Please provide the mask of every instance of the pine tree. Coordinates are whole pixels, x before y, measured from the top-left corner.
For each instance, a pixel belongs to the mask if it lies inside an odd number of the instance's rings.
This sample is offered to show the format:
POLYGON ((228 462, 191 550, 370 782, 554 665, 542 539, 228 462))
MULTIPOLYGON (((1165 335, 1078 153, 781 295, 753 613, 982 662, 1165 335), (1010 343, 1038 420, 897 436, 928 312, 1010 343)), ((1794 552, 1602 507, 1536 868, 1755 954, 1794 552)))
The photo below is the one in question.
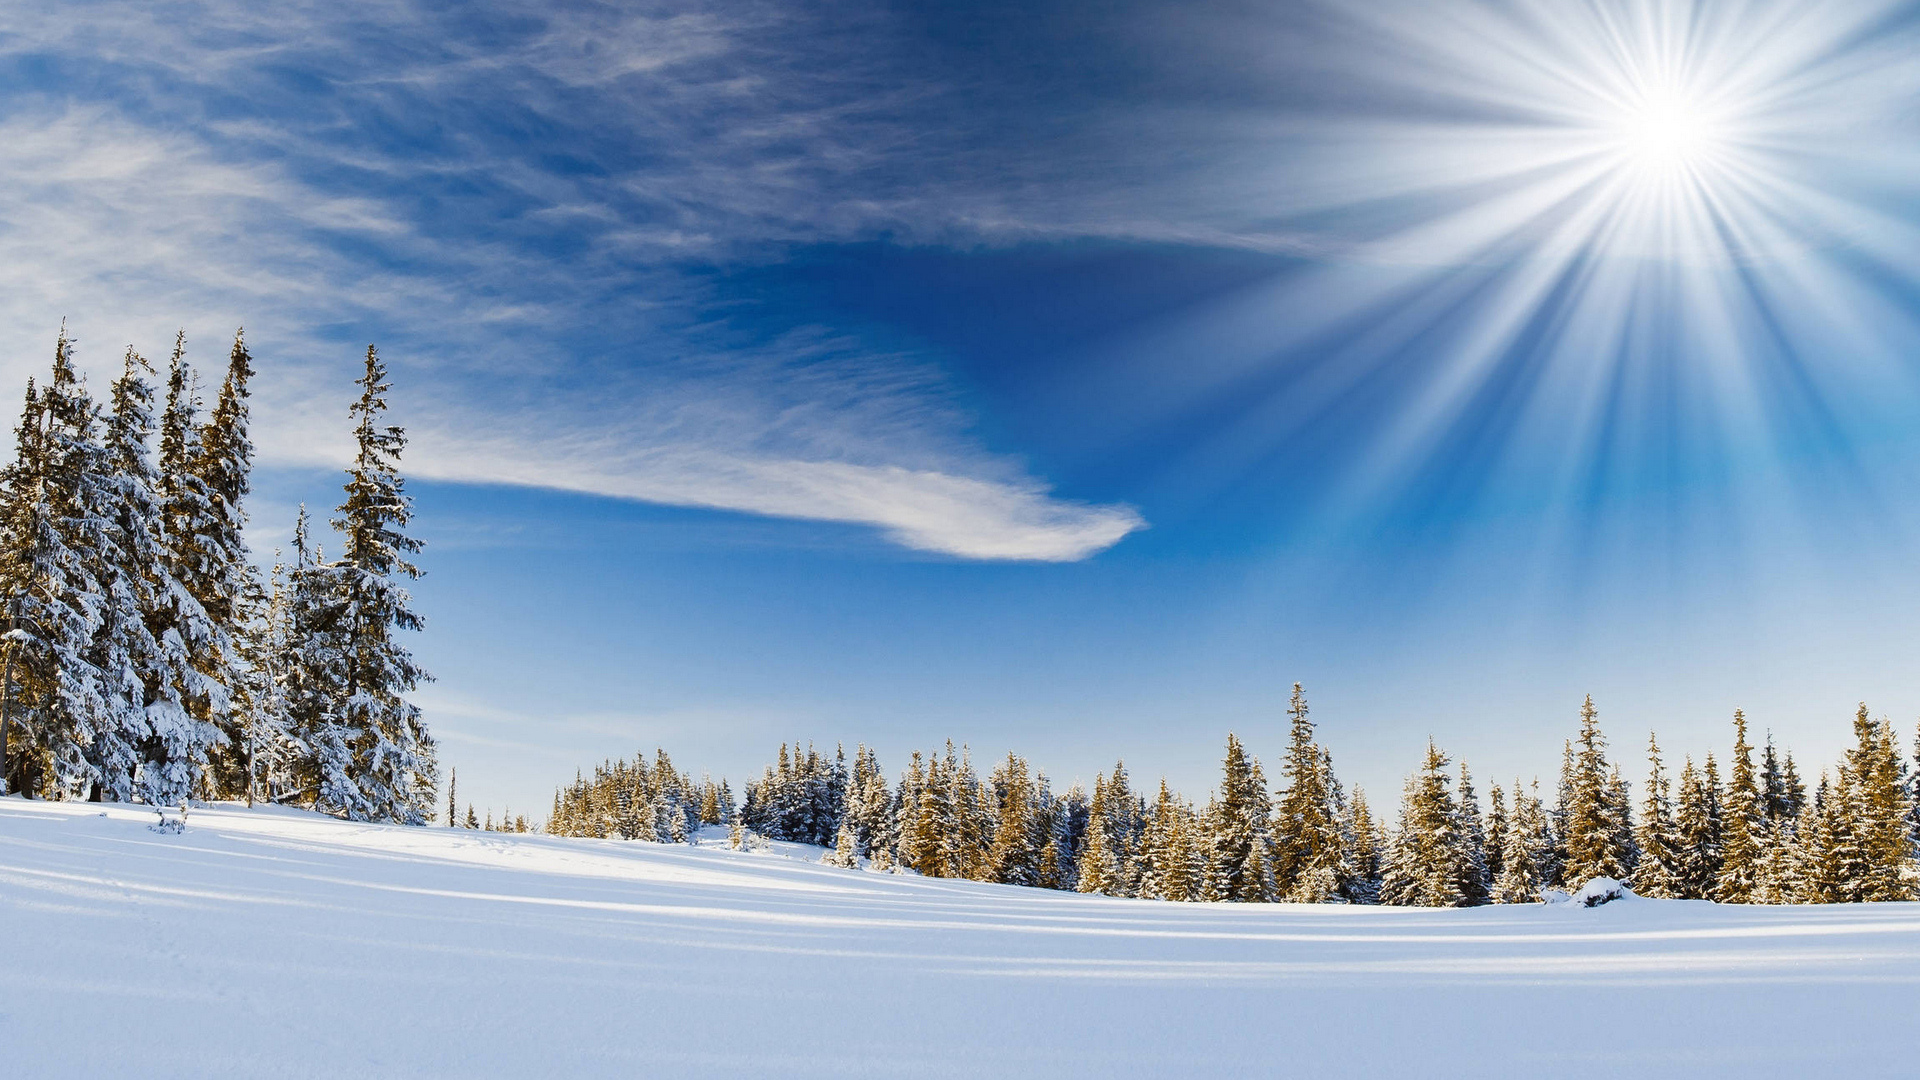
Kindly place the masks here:
POLYGON ((1299 902, 1318 903, 1336 895, 1340 885, 1338 871, 1345 858, 1323 752, 1314 739, 1314 728, 1301 684, 1295 682, 1289 708, 1291 739, 1282 771, 1288 785, 1273 820, 1274 868, 1277 887, 1286 899, 1299 902))
POLYGON ((1009 753, 1006 761, 995 774, 993 786, 998 798, 997 823, 987 860, 992 880, 1005 884, 1028 886, 1038 883, 1039 858, 1034 827, 1033 791, 1025 761, 1009 753))
POLYGON ((155 629, 160 636, 174 634, 195 677, 191 688, 182 687, 182 703, 194 721, 218 732, 212 762, 220 767, 208 776, 207 793, 222 797, 233 794, 237 775, 233 709, 235 651, 232 622, 208 610, 208 602, 221 594, 224 526, 214 498, 196 468, 202 456, 196 381, 185 356, 184 331, 177 334, 168 365, 167 394, 159 425, 158 492, 161 502, 166 574, 179 583, 181 593, 162 615, 155 629))
POLYGON ((215 629, 211 657, 218 666, 211 676, 226 689, 232 704, 212 715, 225 737, 214 750, 209 777, 215 796, 231 797, 247 790, 246 713, 262 706, 246 691, 258 685, 250 668, 245 639, 248 625, 257 615, 249 609, 263 594, 244 539, 246 516, 242 503, 249 490, 253 447, 250 438, 249 384, 254 371, 242 331, 236 331, 229 357, 228 368, 209 421, 195 435, 192 459, 186 463, 204 504, 191 545, 201 564, 187 584, 215 629))
POLYGON ((1632 883, 1635 893, 1652 898, 1676 898, 1683 895, 1685 873, 1682 857, 1684 842, 1675 819, 1670 784, 1666 775, 1656 737, 1650 733, 1648 748, 1650 769, 1643 809, 1636 836, 1640 857, 1632 883))
POLYGON ((315 749, 316 802, 322 809, 356 820, 389 820, 416 825, 428 816, 436 777, 434 746, 417 708, 403 697, 428 677, 394 635, 397 630, 418 630, 424 623, 411 609, 409 593, 395 579, 420 576, 408 556, 421 550, 422 543, 402 532, 413 512, 396 465, 405 445, 404 429, 378 423, 388 407, 386 369, 371 345, 359 384, 363 393, 351 410, 357 449, 334 525, 345 537, 340 560, 303 566, 297 574, 307 623, 298 661, 309 698, 307 743, 315 749))
POLYGON ((169 572, 157 476, 146 446, 154 428, 152 388, 144 376, 152 369, 131 347, 125 354, 122 376, 112 384, 112 407, 106 418, 103 472, 86 486, 102 499, 97 512, 105 525, 99 550, 104 560, 97 572, 106 602, 90 657, 105 677, 109 707, 121 716, 113 753, 98 744, 93 750, 107 787, 104 797, 122 799, 136 792, 150 804, 179 804, 191 794, 221 734, 192 717, 184 704, 189 697, 209 697, 176 629, 185 625, 205 633, 205 619, 169 572), (155 634, 155 628, 175 629, 174 633, 155 634))
POLYGON ((1475 790, 1465 761, 1461 762, 1457 804, 1457 824, 1456 831, 1457 859, 1456 888, 1460 896, 1459 906, 1478 906, 1491 902, 1491 880, 1486 849, 1487 842, 1475 790))
POLYGON ((21 420, 16 430, 16 457, 0 478, 5 503, 0 506, 0 591, 4 594, 6 621, 4 674, 0 676, 0 794, 37 789, 42 775, 41 760, 33 745, 40 719, 35 708, 50 679, 53 636, 42 629, 51 625, 40 605, 52 606, 54 593, 51 587, 55 566, 46 482, 45 412, 35 381, 29 377, 21 420))
POLYGON ((1349 902, 1359 904, 1375 904, 1380 902, 1383 862, 1387 841, 1382 828, 1373 817, 1363 791, 1357 786, 1349 803, 1350 835, 1350 872, 1346 888, 1346 897, 1349 902))
POLYGON ((1497 904, 1537 903, 1546 880, 1543 869, 1551 857, 1551 840, 1548 834, 1547 816, 1536 791, 1531 795, 1527 794, 1516 779, 1514 787, 1513 806, 1503 840, 1501 872, 1494 885, 1492 900, 1497 904))
POLYGON ((1721 863, 1720 816, 1716 792, 1717 778, 1710 754, 1704 772, 1696 770, 1690 756, 1685 760, 1679 781, 1679 800, 1675 826, 1679 840, 1673 896, 1685 899, 1708 899, 1712 893, 1721 863))
POLYGON ((1566 792, 1565 865, 1561 873, 1568 886, 1577 886, 1594 877, 1627 878, 1631 871, 1630 854, 1623 841, 1630 836, 1630 823, 1624 812, 1624 789, 1611 783, 1612 771, 1605 755, 1605 740, 1597 725, 1597 712, 1589 694, 1581 709, 1581 724, 1566 792))
POLYGON ((1122 895, 1123 882, 1118 853, 1114 852, 1110 831, 1106 826, 1111 804, 1108 782, 1103 774, 1097 775, 1090 810, 1090 817, 1085 844, 1078 859, 1077 888, 1079 892, 1122 895))
POLYGON ((900 832, 897 855, 899 865, 928 876, 937 876, 939 869, 939 804, 944 802, 944 787, 936 777, 929 777, 923 767, 922 753, 915 751, 900 786, 898 816, 900 832))
POLYGON ((1713 899, 1721 903, 1751 903, 1767 843, 1765 799, 1754 773, 1751 747, 1746 738, 1746 723, 1743 711, 1736 709, 1734 714, 1735 740, 1729 784, 1721 808, 1721 866, 1715 881, 1713 899))
POLYGON ((975 880, 990 880, 989 850, 992 834, 991 820, 983 803, 982 788, 971 761, 970 749, 963 748, 958 765, 951 760, 952 749, 949 743, 948 780, 949 789, 948 806, 950 817, 943 847, 946 876, 975 880))
POLYGON ((1487 876, 1490 887, 1498 881, 1503 865, 1505 842, 1509 818, 1506 800, 1501 787, 1496 783, 1490 790, 1489 808, 1485 828, 1485 845, 1487 876))
POLYGON ((823 863, 844 868, 857 868, 859 857, 855 849, 855 842, 853 828, 849 823, 843 821, 837 832, 835 845, 822 859, 823 863))
POLYGON ((1857 854, 1857 867, 1840 889, 1848 898, 1863 901, 1909 900, 1915 897, 1916 873, 1907 822, 1911 809, 1906 770, 1889 723, 1871 719, 1864 703, 1859 706, 1854 723, 1856 746, 1848 750, 1840 772, 1846 780, 1842 802, 1857 854))
POLYGON ((109 514, 107 453, 98 436, 99 414, 71 362, 71 344, 63 329, 56 343, 52 377, 40 391, 30 382, 15 464, 8 476, 6 585, 17 683, 10 698, 27 751, 14 759, 11 788, 61 798, 129 798, 143 725, 128 706, 130 661, 121 633, 127 622, 115 612, 128 598, 116 594, 114 537, 109 514))
POLYGON ((1269 824, 1271 805, 1257 761, 1247 755, 1236 735, 1229 733, 1223 768, 1224 774, 1219 800, 1209 818, 1209 898, 1245 902, 1266 902, 1274 897, 1268 883, 1271 878, 1271 863, 1265 850, 1270 841, 1269 824))
POLYGON ((1430 740, 1423 768, 1407 780, 1403 799, 1399 830, 1395 836, 1384 868, 1381 898, 1384 903, 1405 906, 1449 907, 1459 905, 1464 899, 1459 889, 1461 856, 1459 807, 1454 797, 1447 768, 1451 760, 1430 740))
POLYGON ((1783 819, 1778 825, 1769 825, 1765 833, 1766 845, 1756 874, 1754 890, 1750 902, 1758 904, 1785 904, 1797 902, 1805 891, 1798 840, 1789 819, 1783 819))

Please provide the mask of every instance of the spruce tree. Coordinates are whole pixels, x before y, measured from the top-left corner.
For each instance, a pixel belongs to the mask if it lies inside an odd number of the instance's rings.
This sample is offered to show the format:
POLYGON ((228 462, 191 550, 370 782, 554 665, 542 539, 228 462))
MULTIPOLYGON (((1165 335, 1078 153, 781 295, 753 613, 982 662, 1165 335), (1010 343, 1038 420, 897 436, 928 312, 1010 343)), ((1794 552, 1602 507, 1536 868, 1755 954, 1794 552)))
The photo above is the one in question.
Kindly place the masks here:
POLYGON ((1084 893, 1100 893, 1110 895, 1124 895, 1124 882, 1119 853, 1115 851, 1111 831, 1106 824, 1111 812, 1112 799, 1106 777, 1102 774, 1096 776, 1086 840, 1077 862, 1077 890, 1084 893))
POLYGON ((1349 873, 1345 895, 1350 904, 1379 904, 1384 858, 1388 842, 1383 829, 1373 816, 1363 790, 1356 787, 1348 804, 1350 843, 1349 873))
POLYGON ((1595 877, 1626 878, 1631 872, 1630 853, 1624 842, 1630 835, 1630 822, 1625 815, 1624 790, 1612 783, 1612 771, 1605 754, 1606 743, 1597 723, 1597 713, 1589 694, 1582 704, 1581 725, 1564 794, 1566 805, 1563 880, 1574 888, 1595 877))
POLYGON ((35 382, 30 376, 16 436, 15 459, 0 477, 5 502, 0 510, 0 594, 5 598, 4 674, 0 674, 0 794, 37 789, 42 773, 33 743, 40 719, 35 708, 50 678, 52 647, 41 627, 48 625, 39 605, 52 602, 53 540, 46 486, 45 411, 35 382))
POLYGON ((1301 684, 1295 682, 1289 707, 1290 745, 1281 771, 1288 785, 1279 802, 1272 824, 1275 879, 1282 896, 1291 901, 1317 903, 1335 896, 1341 884, 1338 871, 1345 860, 1324 752, 1314 740, 1315 733, 1301 684))
POLYGON ((247 626, 258 614, 248 609, 263 594, 243 535, 247 518, 242 503, 249 492, 253 448, 250 436, 250 382, 254 370, 242 331, 236 331, 225 376, 209 420, 195 435, 191 460, 186 463, 205 506, 191 544, 202 564, 187 584, 216 630, 213 676, 226 688, 232 700, 230 707, 213 715, 225 738, 215 749, 209 778, 215 796, 231 797, 247 790, 246 713, 262 706, 248 691, 259 684, 251 677, 245 641, 247 626))
POLYGON ((1866 901, 1905 900, 1915 898, 1916 872, 1908 828, 1910 809, 1906 770, 1889 723, 1871 719, 1864 703, 1859 706, 1854 723, 1856 745, 1848 750, 1840 771, 1846 782, 1841 802, 1856 853, 1851 874, 1839 884, 1847 899, 1866 901))
POLYGON ((1381 898, 1384 903, 1406 906, 1447 907, 1460 905, 1464 898, 1459 889, 1461 864, 1460 819, 1448 772, 1449 758, 1430 740, 1423 768, 1408 779, 1404 793, 1399 830, 1395 836, 1384 868, 1381 898))
POLYGON ((225 692, 194 667, 188 640, 206 640, 215 632, 210 618, 172 572, 159 474, 148 455, 148 442, 154 430, 153 390, 146 377, 152 370, 132 348, 127 349, 122 376, 114 383, 106 439, 110 510, 117 560, 113 569, 115 602, 110 633, 124 644, 117 651, 131 659, 138 685, 128 684, 129 729, 144 732, 140 747, 140 795, 151 804, 176 804, 189 797, 225 736, 217 727, 194 716, 189 702, 218 700, 225 692))
POLYGON ((15 465, 8 478, 7 593, 17 682, 12 696, 26 753, 15 758, 12 788, 58 798, 129 798, 142 728, 129 707, 129 660, 116 630, 126 625, 114 612, 127 598, 115 595, 113 527, 109 520, 106 451, 99 438, 99 413, 71 361, 71 344, 63 329, 57 341, 51 379, 39 391, 30 383, 15 465))
POLYGON ((1491 883, 1486 847, 1487 841, 1476 794, 1467 765, 1463 760, 1460 767, 1460 778, 1457 799, 1457 890, 1460 897, 1458 906, 1479 906, 1490 902, 1491 883))
POLYGON ((1765 801, 1753 769, 1752 748, 1746 739, 1746 722, 1743 711, 1736 709, 1733 720, 1736 735, 1729 783, 1721 808, 1721 863, 1711 898, 1721 903, 1751 903, 1765 851, 1768 845, 1765 801))
POLYGON ((430 817, 436 774, 434 745, 417 708, 404 697, 427 678, 395 634, 423 626, 400 579, 419 577, 420 571, 408 559, 424 545, 403 532, 413 511, 396 466, 406 443, 404 428, 380 423, 388 407, 386 368, 371 345, 358 384, 363 392, 351 410, 357 450, 334 525, 344 535, 340 560, 303 566, 298 574, 305 622, 298 658, 309 703, 305 741, 315 750, 316 803, 326 811, 357 820, 387 820, 415 825, 430 817))
POLYGON ((1258 764, 1245 751, 1236 735, 1229 733, 1219 800, 1208 818, 1209 898, 1245 902, 1264 902, 1271 899, 1271 862, 1265 849, 1270 842, 1269 821, 1272 808, 1258 764))
POLYGON ((1718 802, 1715 792, 1715 772, 1709 755, 1707 770, 1697 771, 1690 757, 1685 759, 1679 780, 1679 798, 1675 826, 1679 841, 1674 897, 1686 899, 1706 899, 1711 896, 1721 863, 1721 844, 1718 802))
POLYGON ((1495 783, 1490 790, 1489 807, 1485 827, 1485 845, 1487 876, 1490 888, 1498 879, 1503 865, 1505 841, 1509 818, 1508 806, 1501 786, 1495 783))
POLYGON ((987 860, 992 880, 1005 884, 1031 886, 1037 883, 1039 875, 1039 857, 1034 826, 1033 790, 1026 761, 1009 753, 1006 761, 996 773, 994 786, 999 798, 996 827, 987 860))
POLYGON ((221 767, 208 777, 207 794, 223 797, 232 793, 237 778, 233 690, 237 660, 232 621, 208 609, 209 602, 222 595, 223 537, 226 531, 216 501, 200 474, 202 426, 198 422, 197 382, 185 355, 184 332, 177 333, 168 366, 167 393, 159 424, 158 489, 161 501, 167 573, 179 583, 186 597, 175 603, 157 632, 175 634, 197 679, 191 692, 183 695, 183 705, 197 722, 219 732, 213 763, 221 767))
POLYGON ((1650 733, 1648 747, 1649 777, 1636 837, 1641 856, 1632 881, 1633 890, 1640 895, 1652 898, 1676 898, 1683 895, 1685 873, 1682 856, 1684 844, 1675 816, 1670 783, 1666 775, 1656 737, 1650 733))
POLYGON ((1536 792, 1528 795, 1516 779, 1512 808, 1504 835, 1500 874, 1494 884, 1492 900, 1501 904, 1534 903, 1540 901, 1540 892, 1546 881, 1543 869, 1551 857, 1551 840, 1548 834, 1547 815, 1536 792))

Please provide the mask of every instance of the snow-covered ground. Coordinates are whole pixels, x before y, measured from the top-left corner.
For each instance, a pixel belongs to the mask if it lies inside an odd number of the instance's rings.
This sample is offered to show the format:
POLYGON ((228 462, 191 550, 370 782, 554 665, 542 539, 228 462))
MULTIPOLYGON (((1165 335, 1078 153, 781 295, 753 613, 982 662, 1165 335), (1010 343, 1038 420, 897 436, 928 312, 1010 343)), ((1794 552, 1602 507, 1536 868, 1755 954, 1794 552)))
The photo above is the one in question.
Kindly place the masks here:
POLYGON ((1650 901, 1445 911, 1161 904, 838 870, 801 861, 789 845, 765 853, 347 824, 299 812, 235 808, 194 811, 183 835, 151 832, 148 810, 0 799, 0 1075, 185 1077, 928 1076, 1910 1076, 1920 1067, 1920 905, 1745 909, 1650 901))

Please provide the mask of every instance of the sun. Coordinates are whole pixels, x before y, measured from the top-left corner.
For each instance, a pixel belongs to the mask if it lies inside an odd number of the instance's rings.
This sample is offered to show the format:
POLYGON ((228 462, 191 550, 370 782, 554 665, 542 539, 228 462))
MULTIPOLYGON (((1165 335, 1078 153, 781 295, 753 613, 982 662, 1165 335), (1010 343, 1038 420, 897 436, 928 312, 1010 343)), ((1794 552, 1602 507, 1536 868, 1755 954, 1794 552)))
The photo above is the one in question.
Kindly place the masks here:
POLYGON ((1697 171, 1721 150, 1727 134, 1724 118, 1695 97, 1679 92, 1650 91, 1638 95, 1621 106, 1610 127, 1615 149, 1631 164, 1649 172, 1697 171))

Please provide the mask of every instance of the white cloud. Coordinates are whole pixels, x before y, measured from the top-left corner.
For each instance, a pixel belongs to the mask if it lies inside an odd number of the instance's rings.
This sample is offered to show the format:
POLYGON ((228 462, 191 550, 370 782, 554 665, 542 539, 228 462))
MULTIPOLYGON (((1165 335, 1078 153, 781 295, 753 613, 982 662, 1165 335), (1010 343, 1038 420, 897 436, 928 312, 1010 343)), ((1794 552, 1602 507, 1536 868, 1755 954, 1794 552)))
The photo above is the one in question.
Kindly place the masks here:
MULTIPOLYGON (((0 316, 16 341, 37 342, 68 314, 96 370, 127 341, 160 353, 178 324, 191 329, 199 363, 218 364, 229 328, 245 322, 262 363, 255 433, 266 461, 339 461, 354 353, 339 346, 342 327, 378 332, 395 367, 401 416, 416 431, 410 471, 439 479, 504 482, 877 528, 904 547, 975 559, 1082 559, 1145 525, 1130 507, 1061 501, 1016 464, 975 445, 935 366, 905 351, 875 348, 856 333, 801 329, 766 343, 684 315, 707 300, 668 269, 631 263, 635 250, 720 253, 771 238, 857 238, 907 222, 911 201, 848 181, 885 158, 884 143, 901 137, 876 93, 851 91, 859 76, 839 68, 778 78, 779 60, 742 55, 738 34, 780 35, 780 9, 631 16, 597 10, 550 16, 542 32, 490 53, 463 42, 430 42, 429 16, 403 3, 374 13, 375 28, 347 23, 331 8, 295 8, 266 20, 226 6, 95 6, 79 16, 29 4, 0 17, 0 51, 106 64, 151 92, 140 114, 106 100, 76 104, 31 98, 0 125, 0 316), (199 91, 243 92, 259 64, 316 61, 381 27, 401 45, 397 67, 342 71, 336 94, 362 110, 391 107, 439 124, 477 85, 555 120, 585 92, 667 151, 656 161, 599 179, 567 177, 510 155, 461 160, 443 148, 405 157, 328 131, 341 117, 159 124, 153 111, 196 111, 199 91), (478 221, 479 230, 422 220, 408 189, 433 177, 466 173, 522 204, 513 219, 478 221), (582 360, 550 332, 603 318, 610 305, 634 337, 622 356, 582 360), (585 250, 556 259, 540 243, 565 234, 586 240, 585 250)), ((33 347, 0 366, 16 383, 45 360, 33 347)))
POLYGON ((1092 506, 1055 499, 1038 483, 1009 483, 899 466, 739 455, 698 447, 656 447, 626 459, 610 460, 603 451, 570 457, 547 448, 514 444, 494 445, 440 432, 422 443, 432 450, 413 455, 413 472, 443 479, 521 483, 676 505, 716 508, 780 517, 871 525, 907 548, 984 560, 1076 561, 1105 549, 1145 524, 1137 513, 1124 506, 1092 506))

